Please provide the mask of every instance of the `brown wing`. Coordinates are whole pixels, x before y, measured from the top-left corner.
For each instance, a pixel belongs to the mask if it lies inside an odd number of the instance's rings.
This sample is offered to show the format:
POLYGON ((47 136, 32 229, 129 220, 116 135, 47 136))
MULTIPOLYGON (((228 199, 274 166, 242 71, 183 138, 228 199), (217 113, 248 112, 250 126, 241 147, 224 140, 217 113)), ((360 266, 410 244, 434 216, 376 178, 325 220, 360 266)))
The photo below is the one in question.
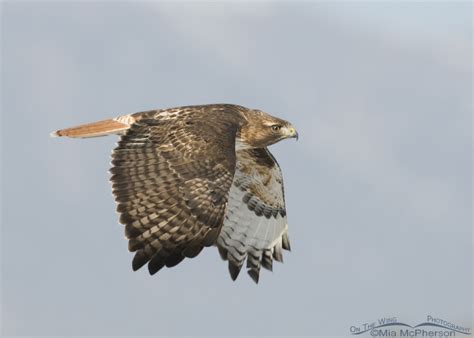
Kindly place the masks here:
POLYGON ((136 121, 121 139, 112 154, 111 180, 121 223, 125 225, 125 233, 129 241, 129 250, 135 253, 132 265, 135 271, 147 263, 150 274, 154 274, 164 266, 171 267, 179 263, 186 257, 194 257, 205 247, 214 243, 222 225, 229 191, 235 171, 235 136, 241 122, 240 114, 235 106, 217 105, 178 108, 134 114, 136 121))
POLYGON ((290 250, 290 245, 287 230, 287 222, 285 206, 282 174, 279 165, 269 151, 265 148, 237 150, 237 163, 233 183, 230 190, 228 206, 222 230, 217 241, 218 248, 222 258, 228 260, 229 270, 232 280, 236 279, 246 259, 248 272, 254 281, 258 284, 260 267, 272 270, 273 259, 283 262, 282 249, 290 250))

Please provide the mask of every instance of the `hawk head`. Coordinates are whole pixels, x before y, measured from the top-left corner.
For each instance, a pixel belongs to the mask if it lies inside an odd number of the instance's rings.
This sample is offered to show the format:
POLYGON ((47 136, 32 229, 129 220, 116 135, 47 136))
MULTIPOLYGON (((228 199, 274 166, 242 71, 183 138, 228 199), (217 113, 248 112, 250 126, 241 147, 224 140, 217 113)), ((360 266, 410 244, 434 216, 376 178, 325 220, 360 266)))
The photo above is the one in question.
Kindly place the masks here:
POLYGON ((289 122, 270 115, 260 110, 247 110, 244 114, 246 122, 242 127, 240 131, 240 137, 238 140, 242 148, 261 148, 266 147, 284 139, 290 138, 294 138, 298 139, 298 134, 295 128, 289 122))

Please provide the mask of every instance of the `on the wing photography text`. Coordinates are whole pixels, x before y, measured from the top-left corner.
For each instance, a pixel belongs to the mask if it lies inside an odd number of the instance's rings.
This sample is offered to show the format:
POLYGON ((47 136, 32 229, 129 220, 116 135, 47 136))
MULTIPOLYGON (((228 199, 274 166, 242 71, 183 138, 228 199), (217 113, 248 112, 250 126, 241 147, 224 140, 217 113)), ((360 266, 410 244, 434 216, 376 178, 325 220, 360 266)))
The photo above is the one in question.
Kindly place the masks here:
POLYGON ((415 325, 410 325, 406 323, 398 321, 397 317, 384 317, 380 318, 376 321, 363 323, 359 325, 354 325, 350 326, 350 333, 353 335, 369 335, 373 337, 454 337, 458 336, 471 335, 471 329, 431 315, 427 315, 425 321, 415 325))

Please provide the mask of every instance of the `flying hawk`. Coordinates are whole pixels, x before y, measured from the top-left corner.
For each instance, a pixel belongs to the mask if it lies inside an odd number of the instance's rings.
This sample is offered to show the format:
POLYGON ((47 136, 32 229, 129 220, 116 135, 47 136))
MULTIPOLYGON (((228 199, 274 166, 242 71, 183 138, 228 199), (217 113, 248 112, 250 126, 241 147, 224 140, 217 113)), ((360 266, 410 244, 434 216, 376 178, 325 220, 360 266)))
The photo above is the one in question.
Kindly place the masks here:
POLYGON ((271 271, 273 259, 282 263, 282 249, 290 250, 288 234, 282 175, 279 165, 267 147, 283 139, 298 137, 298 133, 290 123, 262 111, 229 104, 214 104, 210 105, 189 106, 141 112, 56 131, 51 135, 84 138, 115 134, 122 135, 112 154, 111 182, 121 223, 125 225, 125 233, 130 251, 135 253, 132 264, 134 271, 148 263, 149 274, 153 275, 163 267, 173 267, 186 258, 196 257, 204 247, 216 245, 222 258, 227 261, 231 279, 236 279, 245 261, 248 273, 257 284, 261 266, 271 271))

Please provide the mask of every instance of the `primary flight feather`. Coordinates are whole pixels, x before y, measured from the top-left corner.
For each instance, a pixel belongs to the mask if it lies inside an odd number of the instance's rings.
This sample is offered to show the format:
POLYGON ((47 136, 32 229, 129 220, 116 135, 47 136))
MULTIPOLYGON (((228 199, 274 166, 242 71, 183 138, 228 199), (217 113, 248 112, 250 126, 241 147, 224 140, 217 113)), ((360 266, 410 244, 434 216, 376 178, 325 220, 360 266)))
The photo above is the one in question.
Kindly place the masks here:
POLYGON ((244 263, 251 278, 258 283, 260 267, 272 270, 272 260, 282 261, 282 249, 290 250, 288 234, 282 175, 278 163, 266 147, 283 139, 299 137, 296 130, 290 123, 261 111, 230 104, 215 104, 172 108, 135 113, 111 119, 56 131, 51 136, 82 137, 92 137, 113 134, 122 135, 112 154, 111 182, 121 223, 125 225, 125 234, 129 241, 128 249, 135 254, 132 265, 134 271, 147 264, 150 274, 154 274, 162 268, 175 266, 187 257, 196 257, 204 247, 216 245, 222 258, 227 261, 231 278, 236 279, 244 263))

